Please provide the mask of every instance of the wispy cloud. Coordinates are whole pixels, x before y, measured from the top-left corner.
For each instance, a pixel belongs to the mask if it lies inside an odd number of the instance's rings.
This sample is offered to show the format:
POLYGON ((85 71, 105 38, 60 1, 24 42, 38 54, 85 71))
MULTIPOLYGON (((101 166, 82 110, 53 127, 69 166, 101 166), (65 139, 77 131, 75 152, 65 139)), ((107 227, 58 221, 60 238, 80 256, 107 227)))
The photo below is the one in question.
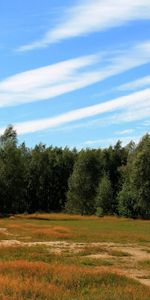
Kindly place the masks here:
POLYGON ((27 51, 48 46, 50 44, 58 42, 62 40, 84 35, 94 32, 105 30, 114 27, 122 25, 133 20, 150 19, 150 0, 133 0, 135 1, 127 0, 82 0, 75 6, 70 8, 64 12, 65 17, 61 21, 57 26, 50 30, 45 33, 43 37, 38 40, 22 46, 18 48, 18 51, 27 51))
POLYGON ((131 135, 129 136, 125 136, 127 137, 122 136, 111 138, 102 139, 90 140, 86 141, 82 144, 81 148, 84 147, 91 147, 96 146, 103 147, 107 147, 111 145, 114 146, 117 142, 119 139, 122 143, 122 146, 126 146, 128 144, 132 141, 133 141, 137 144, 140 140, 141 139, 141 135, 131 135))
POLYGON ((134 129, 124 129, 126 130, 116 131, 115 134, 119 135, 123 135, 130 134, 134 132, 134 129))
POLYGON ((124 84, 118 87, 118 90, 126 91, 127 90, 134 90, 143 88, 148 87, 150 86, 150 76, 146 76, 141 78, 140 78, 134 81, 132 81, 126 84, 124 84))
POLYGON ((143 125, 145 126, 149 126, 150 128, 150 120, 146 120, 143 125))
MULTIPOLYGON (((55 127, 55 131, 70 131, 77 130, 83 128, 87 129, 92 128, 97 128, 108 127, 112 125, 122 124, 133 123, 137 121, 141 121, 142 119, 142 123, 139 129, 143 129, 143 126, 150 126, 150 121, 146 120, 145 119, 150 117, 150 101, 148 102, 147 100, 146 104, 141 105, 139 102, 137 106, 136 104, 136 109, 135 109, 134 105, 127 106, 120 109, 116 112, 111 113, 106 116, 102 117, 98 117, 98 118, 86 121, 82 121, 79 123, 72 124, 66 125, 59 127, 55 127)), ((130 130, 117 131, 116 134, 121 135, 125 134, 129 134, 135 130, 130 129, 130 130)), ((54 130, 54 128, 50 129, 54 130)))
POLYGON ((122 50, 120 53, 104 53, 97 55, 93 55, 85 56, 51 65, 17 74, 0 82, 0 107, 10 106, 15 105, 48 99, 86 87, 104 80, 110 77, 150 62, 150 41, 147 41, 140 44, 135 45, 129 49, 122 50), (101 64, 102 58, 105 63, 105 67, 101 64))
MULTIPOLYGON (((102 114, 119 110, 125 108, 142 107, 142 103, 144 103, 150 110, 150 89, 147 89, 142 91, 125 96, 95 105, 86 107, 81 109, 74 110, 55 117, 50 118, 31 121, 29 121, 21 123, 15 125, 16 131, 17 129, 18 134, 24 134, 31 133, 43 130, 50 128, 55 128, 67 123, 84 119, 98 115, 102 114)), ((1 128, 0 132, 3 132, 4 128, 1 128)))
MULTIPOLYGON (((100 61, 100 56, 96 55, 89 55, 65 61, 55 64, 35 69, 17 74, 4 80, 0 82, 0 107, 10 106, 15 105, 51 98, 80 88, 85 86, 89 84, 88 76, 89 77, 88 71, 85 79, 85 69, 90 66, 95 64, 99 59, 100 61), (78 75, 83 73, 81 79, 78 75), (86 78, 87 84, 85 81, 86 78)), ((95 72, 93 76, 96 76, 95 72)), ((92 81, 92 78, 89 80, 92 81)))
MULTIPOLYGON (((138 102, 119 109, 117 111, 108 113, 106 116, 102 117, 94 118, 94 120, 82 121, 74 124, 65 125, 60 127, 56 127, 55 130, 58 131, 70 131, 77 130, 83 128, 87 129, 92 128, 97 128, 108 127, 112 125, 125 124, 132 123, 143 120, 142 121, 140 128, 141 129, 146 126, 146 127, 150 126, 150 121, 146 119, 150 117, 150 100, 145 102, 141 100, 141 102, 138 102)), ((134 129, 126 129, 121 131, 118 131, 114 134, 120 135, 129 134, 133 133, 134 129)), ((54 128, 51 129, 54 130, 54 128)))

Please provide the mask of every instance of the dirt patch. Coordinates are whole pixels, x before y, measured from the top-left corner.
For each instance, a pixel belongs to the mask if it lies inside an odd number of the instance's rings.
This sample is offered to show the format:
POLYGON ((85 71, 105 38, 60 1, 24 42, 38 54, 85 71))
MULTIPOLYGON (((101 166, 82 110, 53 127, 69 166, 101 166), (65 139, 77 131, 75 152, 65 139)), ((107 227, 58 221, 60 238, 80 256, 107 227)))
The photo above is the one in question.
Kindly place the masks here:
POLYGON ((12 235, 12 234, 8 232, 7 228, 0 228, 0 234, 7 235, 12 235))
MULTIPOLYGON (((34 246, 45 246, 49 248, 50 252, 57 254, 62 254, 67 252, 73 255, 75 254, 79 255, 83 255, 88 258, 95 259, 105 259, 109 260, 110 259, 117 263, 116 264, 117 271, 121 274, 125 275, 128 277, 135 279, 144 284, 150 287, 150 273, 146 270, 138 269, 137 266, 139 261, 150 260, 150 256, 149 247, 145 247, 144 249, 137 245, 125 245, 113 243, 80 243, 61 241, 53 241, 31 242, 24 242, 16 240, 0 240, 0 247, 27 246, 29 247, 34 246), (90 253, 91 250, 91 254, 86 255, 86 251, 90 253), (112 253, 116 253, 116 255, 112 255, 112 253), (117 250, 119 254, 120 253, 117 257, 117 250), (128 255, 124 255, 126 252, 128 255), (84 253, 85 250, 85 255, 84 253), (121 255, 122 252, 122 257, 121 255)), ((8 232, 4 227, 1 231, 8 232)), ((99 266, 95 268, 100 268, 99 266)))
POLYGON ((22 243, 16 240, 1 240, 0 242, 0 246, 4 247, 2 246, 6 247, 4 246, 8 247, 17 246, 22 246, 22 243))
MULTIPOLYGON (((141 249, 138 247, 133 247, 127 246, 125 247, 120 247, 119 249, 120 251, 124 251, 131 255, 133 259, 135 259, 137 261, 145 260, 146 259, 150 259, 150 253, 147 252, 145 248, 145 250, 141 249)), ((114 247, 114 250, 118 250, 118 248, 116 247, 114 247)))
POLYGON ((121 274, 122 274, 133 279, 135 279, 141 283, 150 287, 150 282, 149 273, 145 271, 141 270, 131 269, 127 269, 129 270, 121 270, 121 274))

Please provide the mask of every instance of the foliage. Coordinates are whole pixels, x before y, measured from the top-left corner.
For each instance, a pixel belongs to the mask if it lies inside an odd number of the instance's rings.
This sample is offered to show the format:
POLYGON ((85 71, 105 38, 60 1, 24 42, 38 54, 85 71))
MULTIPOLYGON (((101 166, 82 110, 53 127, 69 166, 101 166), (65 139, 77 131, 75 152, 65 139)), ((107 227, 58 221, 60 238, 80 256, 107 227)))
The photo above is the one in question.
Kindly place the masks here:
POLYGON ((73 172, 69 180, 69 188, 67 196, 68 198, 68 202, 66 208, 72 211, 83 214, 90 214, 94 213, 95 207, 95 200, 96 190, 100 173, 100 164, 96 155, 96 151, 88 150, 84 151, 82 150, 79 155, 77 160, 74 166, 73 172))
POLYGON ((96 200, 96 207, 98 207, 102 209, 102 213, 105 214, 109 214, 113 213, 113 193, 110 180, 109 180, 108 176, 105 175, 101 180, 98 187, 97 191, 96 200))
POLYGON ((97 207, 96 209, 96 213, 95 213, 97 217, 101 217, 104 216, 104 213, 102 208, 101 207, 97 207))
POLYGON ((119 214, 124 215, 130 217, 137 217, 150 218, 150 135, 146 134, 143 138, 138 145, 134 152, 132 152, 129 156, 125 172, 125 178, 124 183, 121 190, 118 195, 118 202, 119 202, 118 206, 119 214))
POLYGON ((89 215, 96 213, 96 215, 111 214, 118 214, 122 216, 137 218, 135 217, 150 218, 150 134, 145 135, 137 146, 132 141, 124 148, 119 140, 114 147, 111 146, 106 149, 87 149, 79 151, 75 149, 71 150, 69 148, 47 147, 41 143, 32 149, 27 148, 25 143, 18 145, 17 134, 11 124, 0 137, 0 213, 5 214, 20 213, 25 212, 32 213, 40 211, 47 212, 60 212, 64 210, 74 213, 85 214, 89 215))

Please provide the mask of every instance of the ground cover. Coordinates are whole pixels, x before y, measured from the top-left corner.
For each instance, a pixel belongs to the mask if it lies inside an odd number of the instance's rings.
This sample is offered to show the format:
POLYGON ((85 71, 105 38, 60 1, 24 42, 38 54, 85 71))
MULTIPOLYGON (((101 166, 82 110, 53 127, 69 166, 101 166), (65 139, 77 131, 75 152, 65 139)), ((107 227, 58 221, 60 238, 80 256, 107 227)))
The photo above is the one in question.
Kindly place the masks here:
POLYGON ((123 300, 150 300, 150 221, 122 219, 123 218, 109 217, 100 218, 94 217, 84 217, 61 214, 35 214, 33 215, 20 215, 13 217, 0 219, 0 299, 4 300, 9 299, 17 300, 30 299, 53 299, 72 300, 76 299, 123 300))

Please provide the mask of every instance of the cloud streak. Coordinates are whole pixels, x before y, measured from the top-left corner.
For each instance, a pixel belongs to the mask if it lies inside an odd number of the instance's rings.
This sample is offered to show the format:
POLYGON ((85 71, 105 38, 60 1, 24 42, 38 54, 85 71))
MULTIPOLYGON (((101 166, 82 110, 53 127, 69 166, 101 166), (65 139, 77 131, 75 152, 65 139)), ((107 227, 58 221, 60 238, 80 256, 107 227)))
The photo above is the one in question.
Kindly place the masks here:
POLYGON ((49 99, 83 88, 102 81, 108 78, 150 62, 150 41, 146 41, 142 43, 135 45, 129 49, 122 50, 120 53, 104 53, 97 55, 92 55, 80 57, 44 67, 14 75, 0 82, 0 107, 4 107, 16 105, 49 99), (104 67, 102 64, 102 60, 105 65, 104 67))
POLYGON ((137 80, 129 82, 129 83, 122 85, 118 87, 118 90, 124 91, 129 90, 134 90, 143 88, 148 87, 150 86, 150 76, 145 76, 145 77, 137 79, 137 80))
POLYGON ((22 46, 17 49, 19 51, 29 51, 37 48, 41 48, 46 47, 50 44, 58 42, 63 40, 85 35, 92 33, 123 25, 130 21, 137 20, 150 19, 150 0, 133 0, 135 1, 127 0, 82 0, 79 4, 75 6, 70 8, 64 12, 65 17, 62 20, 56 27, 46 32, 43 37, 38 40, 22 46))
MULTIPOLYGON (((101 58, 97 55, 89 55, 61 62, 51 65, 20 73, 10 77, 0 82, 0 107, 10 106, 33 102, 36 101, 43 100, 57 96, 71 91, 79 88, 85 85, 84 79, 85 75, 84 74, 83 79, 79 80, 78 78, 80 73, 82 73, 88 67, 95 64, 101 58)), ((86 80, 88 76, 88 72, 86 78, 86 80)))
POLYGON ((122 146, 126 146, 128 144, 132 141, 133 141, 137 144, 140 140, 141 139, 141 135, 135 135, 131 135, 129 136, 123 137, 125 136, 110 138, 102 139, 90 140, 86 141, 83 143, 81 149, 83 146, 90 147, 97 146, 102 147, 104 147, 102 148, 107 147, 111 145, 114 146, 117 142, 119 139, 122 143, 122 146))
MULTIPOLYGON (((51 128, 56 128, 62 125, 72 122, 84 119, 98 115, 110 112, 113 112, 121 109, 125 109, 133 107, 143 108, 143 102, 144 104, 144 109, 147 105, 150 111, 150 89, 147 89, 142 91, 125 96, 114 99, 113 100, 94 105, 79 109, 70 111, 52 118, 42 119, 20 123, 16 124, 15 127, 19 135, 24 134, 40 131, 51 128)), ((0 132, 3 132, 4 128, 1 128, 0 132)))

